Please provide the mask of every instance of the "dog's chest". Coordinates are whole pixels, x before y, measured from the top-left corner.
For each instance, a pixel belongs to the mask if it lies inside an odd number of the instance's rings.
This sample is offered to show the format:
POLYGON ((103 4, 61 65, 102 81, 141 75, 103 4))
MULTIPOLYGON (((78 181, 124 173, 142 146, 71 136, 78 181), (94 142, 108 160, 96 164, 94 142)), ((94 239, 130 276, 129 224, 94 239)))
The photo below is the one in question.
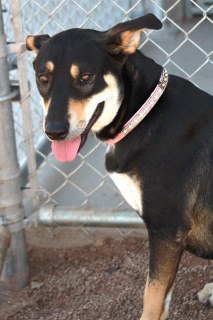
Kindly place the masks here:
POLYGON ((134 176, 130 176, 127 174, 123 173, 119 173, 113 172, 115 173, 110 173, 110 176, 128 204, 134 209, 141 214, 142 214, 142 190, 141 190, 139 181, 134 176))
POLYGON ((116 154, 116 150, 115 145, 111 145, 107 148, 106 157, 106 168, 109 172, 109 175, 111 179, 112 179, 124 198, 133 209, 142 214, 143 205, 142 204, 142 186, 141 181, 137 178, 136 174, 126 173, 118 173, 121 169, 121 163, 123 158, 123 153, 122 153, 120 157, 116 154), (122 158, 121 160, 118 159, 122 158))
POLYGON ((142 214, 142 186, 141 182, 137 177, 134 173, 134 175, 129 173, 119 173, 119 165, 116 159, 115 150, 114 146, 112 145, 108 147, 106 155, 106 167, 109 172, 109 175, 111 179, 112 179, 124 198, 131 207, 141 214, 142 214))

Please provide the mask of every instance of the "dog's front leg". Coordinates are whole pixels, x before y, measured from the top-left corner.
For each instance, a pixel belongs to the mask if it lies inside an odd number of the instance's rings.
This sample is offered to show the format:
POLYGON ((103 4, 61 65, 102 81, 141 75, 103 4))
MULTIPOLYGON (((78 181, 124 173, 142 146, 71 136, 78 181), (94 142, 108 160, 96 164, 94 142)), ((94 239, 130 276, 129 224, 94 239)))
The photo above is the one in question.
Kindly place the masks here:
POLYGON ((150 256, 149 263, 149 273, 145 290, 144 297, 144 301, 143 312, 141 320, 164 320, 168 318, 169 308, 171 297, 172 292, 173 284, 183 250, 183 247, 173 239, 169 239, 164 237, 159 234, 155 234, 149 233, 150 256))

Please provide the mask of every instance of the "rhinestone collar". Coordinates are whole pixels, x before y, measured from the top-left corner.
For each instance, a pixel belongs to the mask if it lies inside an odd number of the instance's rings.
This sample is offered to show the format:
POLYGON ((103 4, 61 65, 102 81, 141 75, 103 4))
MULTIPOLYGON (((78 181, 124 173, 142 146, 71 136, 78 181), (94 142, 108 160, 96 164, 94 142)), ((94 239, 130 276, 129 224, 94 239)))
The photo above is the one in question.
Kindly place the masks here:
POLYGON ((132 117, 123 127, 121 131, 115 138, 105 141, 109 144, 114 144, 120 141, 121 140, 127 135, 142 121, 155 105, 158 101, 162 95, 166 88, 168 81, 168 76, 167 69, 163 68, 159 82, 155 88, 154 90, 146 101, 141 107, 132 117))

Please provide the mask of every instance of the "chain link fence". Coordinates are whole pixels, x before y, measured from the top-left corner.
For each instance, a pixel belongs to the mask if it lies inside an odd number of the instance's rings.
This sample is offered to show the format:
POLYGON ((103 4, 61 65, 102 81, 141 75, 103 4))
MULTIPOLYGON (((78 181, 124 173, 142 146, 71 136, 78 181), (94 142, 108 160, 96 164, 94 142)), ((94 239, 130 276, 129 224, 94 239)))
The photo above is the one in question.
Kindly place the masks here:
POLYGON ((61 164, 54 159, 48 142, 43 133, 42 124, 42 109, 38 92, 36 88, 32 64, 33 58, 32 54, 24 51, 22 43, 29 34, 39 34, 46 33, 52 35, 66 29, 76 27, 104 30, 119 22, 131 19, 149 12, 155 13, 163 22, 164 28, 159 32, 145 31, 142 39, 141 48, 143 52, 167 68, 169 72, 191 80, 198 86, 212 94, 213 54, 213 1, 196 0, 164 0, 123 0, 60 0, 45 1, 41 0, 1 0, 4 11, 4 22, 8 43, 14 42, 19 44, 18 55, 12 54, 8 55, 11 82, 20 84, 21 100, 13 102, 13 110, 16 135, 18 158, 22 174, 22 186, 26 191, 27 204, 31 199, 31 205, 26 206, 26 211, 29 216, 37 206, 51 202, 59 206, 67 206, 71 208, 88 210, 90 209, 129 210, 128 206, 110 180, 104 166, 105 145, 91 136, 73 163, 61 164))

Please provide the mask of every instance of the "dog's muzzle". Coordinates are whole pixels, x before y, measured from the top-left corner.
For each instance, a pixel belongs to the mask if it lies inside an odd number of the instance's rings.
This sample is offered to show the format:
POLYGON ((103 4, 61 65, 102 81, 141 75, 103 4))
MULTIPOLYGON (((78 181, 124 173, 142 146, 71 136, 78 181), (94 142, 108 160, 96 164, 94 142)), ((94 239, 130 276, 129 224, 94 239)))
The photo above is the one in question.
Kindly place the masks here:
POLYGON ((57 160, 62 162, 66 162, 74 160, 81 147, 83 146, 86 140, 88 134, 94 124, 98 119, 102 113, 104 106, 104 102, 100 102, 102 103, 99 103, 94 113, 85 129, 82 134, 77 137, 73 139, 67 140, 60 140, 60 139, 52 141, 52 150, 54 155, 57 160))

